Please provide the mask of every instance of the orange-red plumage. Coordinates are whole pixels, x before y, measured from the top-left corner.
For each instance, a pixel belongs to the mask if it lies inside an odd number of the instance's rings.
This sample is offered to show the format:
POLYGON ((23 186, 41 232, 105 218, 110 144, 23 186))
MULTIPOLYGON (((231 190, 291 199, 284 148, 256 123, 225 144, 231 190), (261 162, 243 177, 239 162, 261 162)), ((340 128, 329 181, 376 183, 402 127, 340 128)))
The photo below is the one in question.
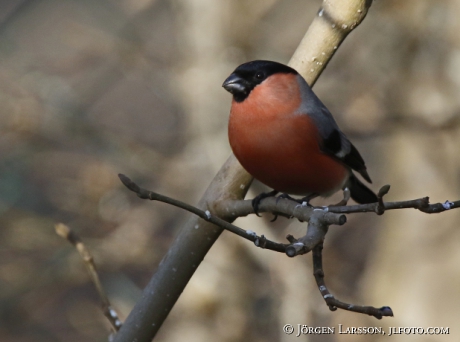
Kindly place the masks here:
POLYGON ((229 136, 230 144, 235 155, 248 172, 261 182, 277 190, 291 194, 306 195, 310 193, 327 194, 342 189, 349 171, 339 162, 321 152, 318 142, 318 131, 312 121, 307 115, 295 114, 301 103, 301 98, 294 74, 279 74, 269 78, 263 87, 256 87, 251 93, 250 101, 246 100, 240 103, 233 101, 229 121, 229 136))
POLYGON ((361 202, 368 202, 376 200, 375 195, 353 176, 352 167, 369 180, 363 160, 357 151, 338 128, 332 116, 317 98, 300 75, 289 67, 274 62, 256 61, 241 65, 224 83, 224 87, 234 95, 230 115, 228 131, 230 144, 235 155, 245 169, 258 180, 278 191, 298 195, 315 195, 328 196, 345 186, 355 187, 355 197, 361 202))

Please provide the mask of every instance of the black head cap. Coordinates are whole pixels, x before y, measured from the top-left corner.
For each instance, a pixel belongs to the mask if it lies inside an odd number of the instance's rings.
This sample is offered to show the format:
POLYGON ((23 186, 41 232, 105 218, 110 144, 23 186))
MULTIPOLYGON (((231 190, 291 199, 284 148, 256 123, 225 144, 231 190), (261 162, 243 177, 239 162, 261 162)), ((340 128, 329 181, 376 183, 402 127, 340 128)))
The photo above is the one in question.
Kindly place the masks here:
POLYGON ((225 80, 222 86, 228 91, 233 94, 235 101, 240 102, 244 101, 253 89, 271 75, 278 73, 287 73, 298 74, 297 71, 290 67, 283 64, 271 61, 259 60, 248 62, 237 67, 233 73, 225 80))

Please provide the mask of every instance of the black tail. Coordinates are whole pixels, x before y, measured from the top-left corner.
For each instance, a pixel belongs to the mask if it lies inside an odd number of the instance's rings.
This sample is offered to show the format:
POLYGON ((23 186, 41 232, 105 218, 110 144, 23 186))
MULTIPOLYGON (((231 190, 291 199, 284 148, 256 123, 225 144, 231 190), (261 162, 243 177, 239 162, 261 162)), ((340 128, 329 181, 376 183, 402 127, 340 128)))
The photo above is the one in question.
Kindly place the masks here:
POLYGON ((351 194, 351 198, 358 203, 362 204, 373 203, 378 201, 376 194, 366 186, 352 173, 346 186, 349 188, 351 194))

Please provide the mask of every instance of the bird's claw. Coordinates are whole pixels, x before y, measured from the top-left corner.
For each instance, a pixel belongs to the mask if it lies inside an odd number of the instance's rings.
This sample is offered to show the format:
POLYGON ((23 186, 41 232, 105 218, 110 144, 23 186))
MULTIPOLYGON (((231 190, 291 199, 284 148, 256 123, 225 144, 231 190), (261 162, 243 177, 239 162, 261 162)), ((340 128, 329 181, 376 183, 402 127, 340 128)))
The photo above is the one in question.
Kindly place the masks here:
POLYGON ((298 202, 298 200, 293 198, 286 193, 283 193, 277 197, 276 201, 277 205, 279 201, 281 199, 287 199, 298 202))
POLYGON ((255 214, 259 217, 260 217, 259 212, 259 207, 260 203, 264 198, 271 197, 275 196, 278 192, 277 190, 273 190, 273 191, 262 193, 257 196, 252 200, 252 204, 254 211, 255 214))

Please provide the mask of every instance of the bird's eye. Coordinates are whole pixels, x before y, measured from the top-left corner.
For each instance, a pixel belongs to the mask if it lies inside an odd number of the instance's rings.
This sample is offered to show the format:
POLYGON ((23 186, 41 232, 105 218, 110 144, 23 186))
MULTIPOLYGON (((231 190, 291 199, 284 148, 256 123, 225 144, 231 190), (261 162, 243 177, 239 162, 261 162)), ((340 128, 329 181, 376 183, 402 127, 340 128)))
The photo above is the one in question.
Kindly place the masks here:
POLYGON ((258 72, 256 75, 256 78, 260 80, 263 79, 264 76, 262 72, 258 72))

